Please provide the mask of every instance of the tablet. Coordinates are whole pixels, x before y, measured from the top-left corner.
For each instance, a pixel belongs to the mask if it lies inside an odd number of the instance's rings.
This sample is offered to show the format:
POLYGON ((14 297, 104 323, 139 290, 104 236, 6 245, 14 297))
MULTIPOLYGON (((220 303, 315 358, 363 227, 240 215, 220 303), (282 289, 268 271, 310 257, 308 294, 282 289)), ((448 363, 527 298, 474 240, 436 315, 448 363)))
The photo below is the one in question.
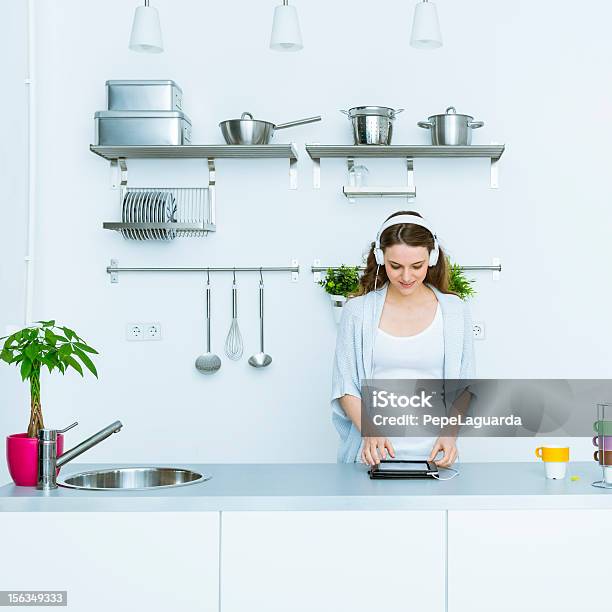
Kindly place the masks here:
POLYGON ((435 463, 424 460, 381 460, 381 462, 373 467, 369 470, 370 478, 427 478, 439 472, 435 463))

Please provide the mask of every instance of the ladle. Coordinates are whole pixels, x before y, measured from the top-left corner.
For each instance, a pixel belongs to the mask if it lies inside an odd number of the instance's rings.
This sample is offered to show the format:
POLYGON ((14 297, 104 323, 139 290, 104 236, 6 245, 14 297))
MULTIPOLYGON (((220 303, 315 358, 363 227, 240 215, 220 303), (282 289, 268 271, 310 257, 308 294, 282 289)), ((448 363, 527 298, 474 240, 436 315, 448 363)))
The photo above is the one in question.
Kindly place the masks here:
POLYGON ((259 298, 260 324, 260 352, 256 353, 249 358, 248 364, 256 368, 261 368, 266 367, 272 363, 272 357, 264 352, 264 285, 262 272, 260 268, 259 298))

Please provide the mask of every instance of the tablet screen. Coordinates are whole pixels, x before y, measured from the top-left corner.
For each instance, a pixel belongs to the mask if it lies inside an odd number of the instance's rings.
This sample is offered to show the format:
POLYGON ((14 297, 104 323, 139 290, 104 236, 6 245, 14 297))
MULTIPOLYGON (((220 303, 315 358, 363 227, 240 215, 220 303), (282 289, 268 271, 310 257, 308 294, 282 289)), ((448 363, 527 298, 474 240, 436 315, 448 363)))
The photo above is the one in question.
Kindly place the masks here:
POLYGON ((413 462, 404 463, 400 462, 380 463, 378 469, 382 471, 421 472, 426 472, 430 471, 429 466, 426 461, 417 461, 413 462))

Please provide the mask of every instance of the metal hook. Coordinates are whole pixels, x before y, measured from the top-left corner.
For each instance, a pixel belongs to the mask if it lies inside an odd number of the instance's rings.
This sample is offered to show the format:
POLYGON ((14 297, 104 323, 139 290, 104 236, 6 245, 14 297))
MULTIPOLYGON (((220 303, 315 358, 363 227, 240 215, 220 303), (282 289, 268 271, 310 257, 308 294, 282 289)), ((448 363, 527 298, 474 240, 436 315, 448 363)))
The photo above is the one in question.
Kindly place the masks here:
POLYGON ((207 268, 207 285, 210 285, 210 268, 207 268))
POLYGON ((263 286, 263 279, 262 268, 261 266, 259 270, 260 272, 260 286, 263 286))
POLYGON ((233 271, 233 283, 235 286, 236 282, 236 269, 234 266, 233 271))

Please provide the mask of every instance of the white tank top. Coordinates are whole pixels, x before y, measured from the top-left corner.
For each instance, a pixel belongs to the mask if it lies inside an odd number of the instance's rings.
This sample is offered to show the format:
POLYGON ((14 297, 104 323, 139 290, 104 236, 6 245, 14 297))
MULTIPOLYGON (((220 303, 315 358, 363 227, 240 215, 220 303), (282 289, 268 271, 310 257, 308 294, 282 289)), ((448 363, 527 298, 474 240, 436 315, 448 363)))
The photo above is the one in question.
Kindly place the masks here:
MULTIPOLYGON (((438 302, 435 316, 431 324, 416 335, 404 337, 393 336, 380 329, 376 331, 373 357, 374 367, 372 375, 374 379, 443 379, 444 352, 443 319, 439 302, 438 302)), ((395 459, 422 459, 428 456, 435 441, 436 437, 391 437, 390 440, 396 452, 395 459)), ((361 444, 356 461, 361 461, 361 444)))

